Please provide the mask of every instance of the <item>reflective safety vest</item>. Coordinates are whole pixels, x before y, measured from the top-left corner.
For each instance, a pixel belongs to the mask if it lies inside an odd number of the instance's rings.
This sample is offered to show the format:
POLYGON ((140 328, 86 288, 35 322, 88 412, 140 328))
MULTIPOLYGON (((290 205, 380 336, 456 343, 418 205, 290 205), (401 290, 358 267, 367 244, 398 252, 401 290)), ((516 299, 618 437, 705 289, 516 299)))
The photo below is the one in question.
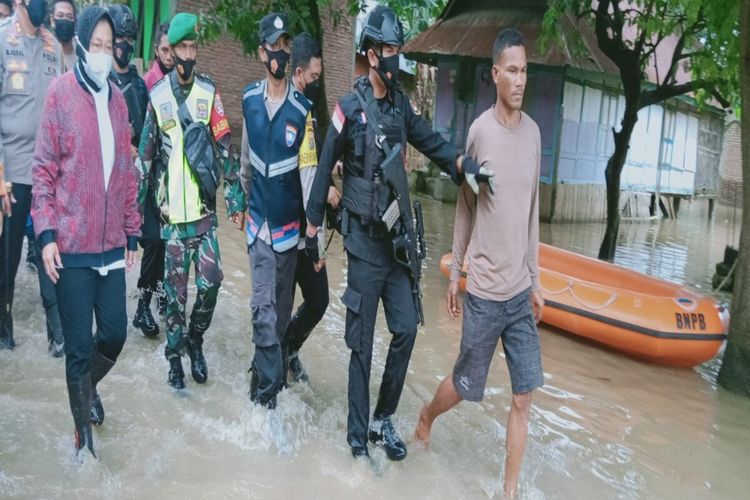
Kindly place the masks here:
POLYGON ((243 111, 248 141, 250 161, 252 168, 252 179, 248 205, 249 216, 246 227, 248 246, 254 242, 263 224, 268 223, 273 251, 283 252, 297 246, 300 237, 301 219, 304 215, 303 199, 299 170, 299 152, 305 138, 306 120, 312 103, 289 84, 286 98, 272 119, 269 118, 264 96, 266 91, 266 79, 247 86, 243 94, 243 111))
MULTIPOLYGON (((166 177, 166 196, 169 224, 196 222, 206 215, 204 204, 201 198, 199 181, 193 174, 183 152, 183 133, 178 114, 178 103, 173 93, 169 75, 154 86, 150 94, 150 98, 161 135, 161 146, 165 156, 169 158, 166 177)), ((193 121, 209 124, 216 89, 211 82, 196 75, 190 92, 186 97, 186 104, 193 121)))

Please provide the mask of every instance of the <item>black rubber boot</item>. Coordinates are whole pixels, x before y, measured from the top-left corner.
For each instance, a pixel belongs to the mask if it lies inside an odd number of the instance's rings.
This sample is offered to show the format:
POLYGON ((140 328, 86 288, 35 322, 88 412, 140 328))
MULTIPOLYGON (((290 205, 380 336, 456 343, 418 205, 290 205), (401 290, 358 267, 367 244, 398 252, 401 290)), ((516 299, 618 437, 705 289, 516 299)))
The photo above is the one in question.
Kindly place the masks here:
POLYGON ((11 350, 15 348, 15 344, 13 332, 13 324, 12 313, 10 311, 3 315, 2 320, 0 320, 0 349, 6 349, 11 350))
POLYGON ((298 352, 293 352, 295 353, 290 353, 288 361, 289 370, 295 382, 308 382, 309 377, 306 371, 299 358, 298 352))
POLYGON ((192 327, 191 327, 188 334, 188 339, 187 346, 188 352, 191 362, 191 371, 193 379, 198 383, 202 384, 206 382, 208 376, 207 365, 203 354, 202 347, 203 340, 201 335, 194 331, 192 327))
POLYGON ((256 403, 257 401, 257 396, 259 381, 255 367, 251 366, 249 370, 247 371, 251 373, 249 395, 251 402, 256 403))
POLYGON ((181 362, 181 358, 178 356, 169 359, 170 367, 168 378, 168 384, 175 389, 185 389, 184 373, 181 362))
POLYGON ((152 315, 150 308, 152 293, 153 292, 141 289, 137 310, 132 323, 134 327, 141 329, 144 335, 149 337, 159 335, 159 328, 152 315))
POLYGON ((374 418, 369 430, 369 438, 372 443, 376 445, 383 446, 389 459, 393 461, 400 461, 407 457, 407 449, 394 427, 390 417, 382 417, 378 419, 374 418))
POLYGON ((80 463, 83 459, 82 453, 86 447, 96 459, 96 454, 94 449, 91 423, 89 419, 89 415, 91 404, 91 374, 88 373, 76 379, 66 381, 69 395, 69 401, 75 425, 75 436, 76 458, 80 463))
POLYGON ((53 357, 59 358, 64 356, 64 338, 58 310, 57 306, 55 306, 46 311, 46 321, 49 346, 49 350, 53 357))
POLYGON ((100 353, 95 345, 92 350, 91 361, 92 397, 90 412, 90 422, 97 426, 102 425, 105 415, 103 406, 99 395, 97 391, 97 384, 105 377, 115 364, 115 362, 107 358, 100 353))
POLYGON ((27 267, 37 273, 37 267, 36 263, 37 259, 37 245, 35 241, 28 239, 28 242, 26 256, 26 261, 27 267))

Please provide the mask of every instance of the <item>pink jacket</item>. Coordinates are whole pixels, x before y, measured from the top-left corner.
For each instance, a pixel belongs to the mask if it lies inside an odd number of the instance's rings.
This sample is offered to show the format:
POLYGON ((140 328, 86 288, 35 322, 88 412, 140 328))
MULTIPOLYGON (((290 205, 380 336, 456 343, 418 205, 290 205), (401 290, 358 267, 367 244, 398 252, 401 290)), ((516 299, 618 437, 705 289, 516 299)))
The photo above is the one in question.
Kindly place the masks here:
POLYGON ((95 267, 108 264, 122 258, 124 246, 134 251, 140 234, 141 218, 137 201, 138 173, 131 156, 131 135, 126 103, 120 90, 110 84, 109 108, 115 140, 115 159, 108 187, 105 191, 97 115, 93 96, 81 87, 76 71, 70 71, 52 82, 48 90, 37 135, 32 167, 32 215, 35 231, 42 247, 55 240, 63 259, 63 265, 69 267, 95 267))
POLYGON ((148 91, 150 92, 154 85, 159 81, 165 76, 160 67, 156 59, 152 64, 151 68, 144 74, 143 78, 146 85, 148 91))

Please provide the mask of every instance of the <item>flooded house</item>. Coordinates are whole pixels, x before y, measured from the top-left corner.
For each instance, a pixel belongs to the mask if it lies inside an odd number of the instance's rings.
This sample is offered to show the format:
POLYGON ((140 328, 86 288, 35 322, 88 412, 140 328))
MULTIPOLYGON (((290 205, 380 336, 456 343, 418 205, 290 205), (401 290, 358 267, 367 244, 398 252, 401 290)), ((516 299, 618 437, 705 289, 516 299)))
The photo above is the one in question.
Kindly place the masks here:
MULTIPOLYGON (((539 43, 546 6, 544 0, 451 0, 433 25, 406 44, 404 51, 408 58, 437 67, 436 94, 432 116, 434 128, 459 147, 464 147, 468 129, 473 120, 495 101, 495 89, 491 74, 491 52, 494 38, 502 28, 518 28, 526 38, 529 65, 524 109, 539 125, 542 142, 540 215, 546 221, 600 221, 606 218, 605 167, 614 147, 612 129, 619 127, 625 103, 617 67, 598 49, 594 30, 565 16, 557 28, 563 43, 542 48, 539 43), (583 50, 573 50, 573 41, 579 34, 583 50)), ((682 96, 641 110, 622 177, 623 217, 644 218, 656 213, 654 199, 661 199, 665 209, 673 214, 681 198, 705 197, 711 200, 719 194, 719 170, 724 130, 724 112, 710 105, 700 109, 690 96, 682 96)))

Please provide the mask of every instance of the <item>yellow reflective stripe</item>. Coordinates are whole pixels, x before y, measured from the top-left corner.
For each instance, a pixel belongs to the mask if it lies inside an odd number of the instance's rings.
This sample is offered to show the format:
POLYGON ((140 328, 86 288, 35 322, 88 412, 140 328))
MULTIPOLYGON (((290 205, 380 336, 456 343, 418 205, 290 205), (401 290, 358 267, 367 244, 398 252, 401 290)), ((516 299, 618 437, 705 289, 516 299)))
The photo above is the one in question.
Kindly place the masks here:
MULTIPOLYGON (((179 124, 178 105, 169 85, 162 84, 155 88, 151 98, 161 132, 169 137, 172 147, 168 165, 167 199, 169 220, 172 224, 193 222, 199 220, 203 217, 199 183, 192 174, 183 153, 183 137, 182 128, 179 124)), ((201 85, 194 84, 186 100, 187 106, 193 120, 209 124, 214 94, 206 88, 201 85)))

